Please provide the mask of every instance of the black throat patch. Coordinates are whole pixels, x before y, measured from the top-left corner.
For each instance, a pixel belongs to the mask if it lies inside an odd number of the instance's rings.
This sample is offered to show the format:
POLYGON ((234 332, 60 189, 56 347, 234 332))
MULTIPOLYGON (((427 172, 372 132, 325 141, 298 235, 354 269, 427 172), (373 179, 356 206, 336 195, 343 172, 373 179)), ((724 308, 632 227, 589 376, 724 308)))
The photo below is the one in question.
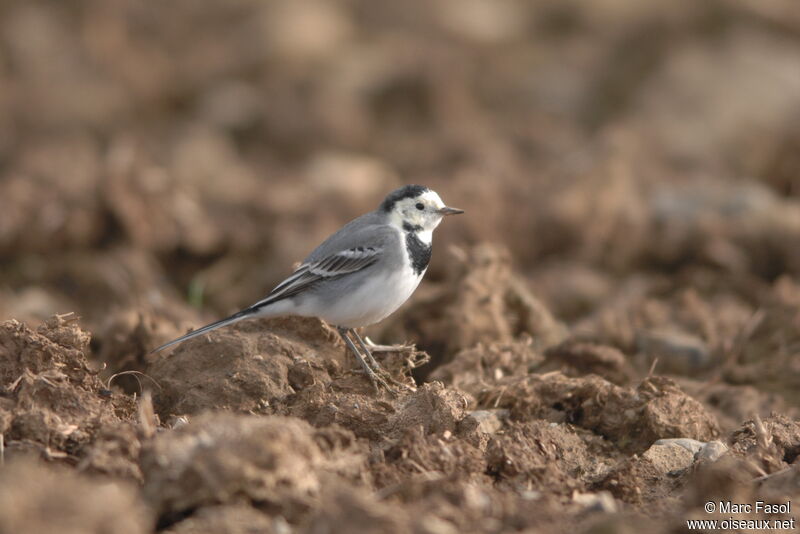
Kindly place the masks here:
POLYGON ((423 273, 429 264, 432 252, 432 245, 424 243, 416 233, 423 228, 418 225, 413 225, 404 221, 403 226, 405 237, 406 247, 408 252, 412 268, 415 274, 420 275, 423 273))

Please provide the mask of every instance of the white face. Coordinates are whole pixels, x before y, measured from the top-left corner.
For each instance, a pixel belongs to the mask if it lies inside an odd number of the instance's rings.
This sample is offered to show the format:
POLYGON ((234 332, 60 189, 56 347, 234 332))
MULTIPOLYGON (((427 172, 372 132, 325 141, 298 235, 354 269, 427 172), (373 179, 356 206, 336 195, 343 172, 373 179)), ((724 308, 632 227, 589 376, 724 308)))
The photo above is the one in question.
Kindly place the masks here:
POLYGON ((392 217, 394 223, 402 227, 403 223, 410 225, 418 231, 427 232, 432 232, 441 222, 443 215, 439 212, 445 205, 437 193, 433 191, 427 191, 419 196, 411 198, 406 198, 396 202, 393 210, 392 217))

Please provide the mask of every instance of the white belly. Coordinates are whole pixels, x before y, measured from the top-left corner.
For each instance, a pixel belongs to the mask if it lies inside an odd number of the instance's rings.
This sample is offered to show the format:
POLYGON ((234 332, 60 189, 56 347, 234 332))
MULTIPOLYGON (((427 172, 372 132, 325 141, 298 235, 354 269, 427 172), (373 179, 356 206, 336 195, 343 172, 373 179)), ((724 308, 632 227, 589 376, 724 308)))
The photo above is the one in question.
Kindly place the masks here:
POLYGON ((421 281, 424 271, 420 275, 416 275, 408 265, 404 272, 400 271, 385 277, 368 279, 362 284, 333 302, 327 305, 325 310, 321 310, 311 302, 302 308, 309 308, 307 315, 315 315, 334 325, 350 328, 366 326, 379 322, 398 309, 413 293, 421 281))

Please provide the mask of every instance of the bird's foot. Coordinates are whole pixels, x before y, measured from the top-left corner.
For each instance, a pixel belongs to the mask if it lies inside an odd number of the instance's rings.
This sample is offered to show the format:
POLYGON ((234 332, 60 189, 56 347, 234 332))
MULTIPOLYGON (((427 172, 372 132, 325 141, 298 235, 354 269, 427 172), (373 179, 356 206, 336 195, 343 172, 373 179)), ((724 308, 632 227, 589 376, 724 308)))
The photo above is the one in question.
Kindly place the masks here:
MULTIPOLYGON (((363 350, 368 359, 365 359, 347 334, 355 331, 342 328, 339 328, 338 331, 348 347, 355 357, 374 387, 376 392, 380 391, 379 385, 383 387, 395 397, 397 392, 389 385, 385 378, 387 374, 374 359, 368 349, 363 350)), ((357 334, 355 336, 364 349, 364 346, 357 334)))
POLYGON ((370 338, 365 336, 364 340, 369 349, 372 353, 389 352, 400 352, 408 350, 412 350, 414 346, 410 344, 384 345, 374 343, 370 338))
POLYGON ((367 376, 370 380, 376 392, 380 391, 379 385, 387 390, 390 394, 395 395, 395 391, 384 378, 384 373, 377 372, 365 361, 362 359, 358 362, 362 364, 362 368, 367 376))
POLYGON ((415 388, 409 385, 396 380, 390 373, 385 370, 373 356, 372 353, 374 346, 369 348, 364 341, 356 331, 353 329, 350 331, 357 341, 360 346, 368 364, 379 374, 385 379, 397 388, 404 389, 411 391, 415 391, 415 388))
POLYGON ((383 367, 379 365, 377 361, 373 358, 371 363, 374 365, 378 373, 394 386, 400 389, 404 389, 408 391, 416 391, 416 389, 410 385, 402 382, 396 379, 387 371, 383 367))

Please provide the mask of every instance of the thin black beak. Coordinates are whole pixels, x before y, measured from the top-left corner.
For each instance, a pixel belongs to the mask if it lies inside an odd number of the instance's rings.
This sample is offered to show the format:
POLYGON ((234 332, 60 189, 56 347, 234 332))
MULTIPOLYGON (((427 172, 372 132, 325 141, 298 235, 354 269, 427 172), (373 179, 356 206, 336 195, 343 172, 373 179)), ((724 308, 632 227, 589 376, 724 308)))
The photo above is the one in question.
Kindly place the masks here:
POLYGON ((438 212, 439 213, 444 216, 451 215, 460 214, 464 213, 464 210, 459 209, 445 206, 439 209, 438 212))

